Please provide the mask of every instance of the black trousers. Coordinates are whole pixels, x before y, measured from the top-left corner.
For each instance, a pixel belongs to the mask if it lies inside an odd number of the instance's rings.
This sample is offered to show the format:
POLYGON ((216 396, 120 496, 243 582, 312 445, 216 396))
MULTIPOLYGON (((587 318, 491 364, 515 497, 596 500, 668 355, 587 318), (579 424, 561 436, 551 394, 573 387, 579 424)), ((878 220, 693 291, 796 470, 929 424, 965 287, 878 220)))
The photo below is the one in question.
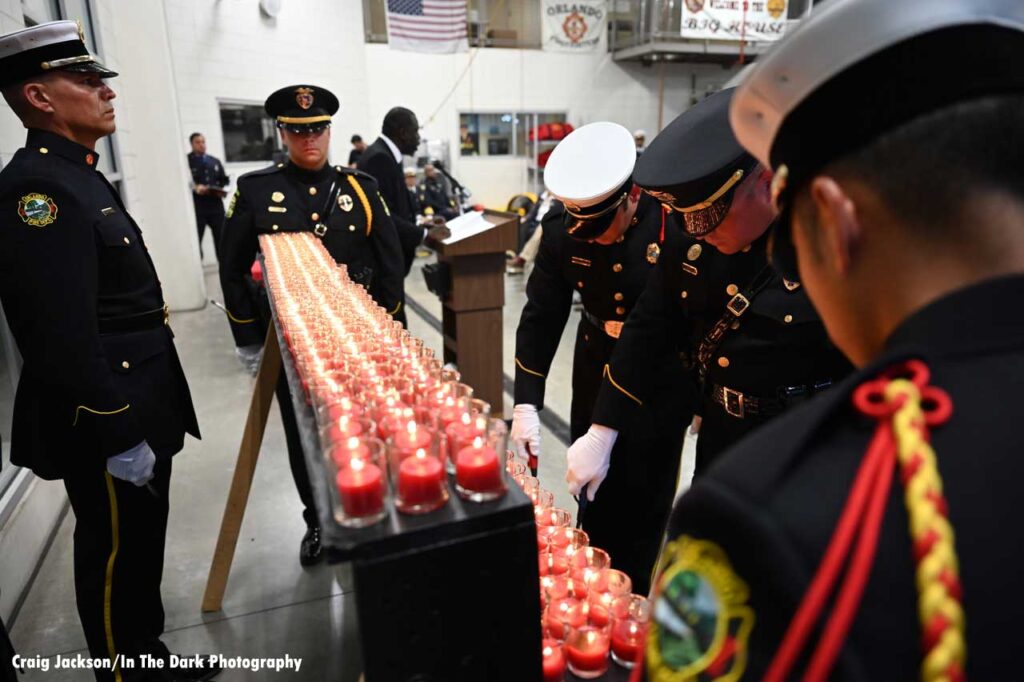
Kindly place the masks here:
POLYGON ((216 256, 220 263, 220 243, 222 228, 225 221, 225 211, 222 201, 214 196, 215 201, 205 202, 195 201, 195 210, 200 251, 202 258, 202 243, 206 228, 209 227, 212 233, 216 256))
POLYGON ((303 518, 308 526, 319 526, 319 522, 312 491, 291 395, 286 376, 282 369, 275 391, 285 435, 290 467, 297 491, 303 504, 303 518))
MULTIPOLYGON (((611 554, 613 566, 627 573, 633 581, 633 593, 647 594, 654 565, 658 555, 666 522, 673 503, 685 430, 692 417, 681 399, 682 389, 674 391, 664 390, 640 409, 634 422, 619 433, 611 457, 609 472, 592 502, 581 501, 579 516, 593 546, 603 548, 611 554)), ((571 420, 571 434, 574 441, 586 433, 590 426, 595 401, 603 376, 603 370, 614 348, 614 340, 586 321, 582 321, 578 329, 573 364, 571 420)))
MULTIPOLYGON (((114 660, 119 656, 133 657, 145 653, 160 657, 167 656, 167 650, 159 640, 164 628, 164 611, 160 592, 169 503, 168 497, 172 465, 170 457, 157 460, 153 478, 145 488, 111 477, 103 468, 93 467, 74 472, 63 480, 76 519, 74 534, 74 573, 77 607, 91 657, 114 660)), ((124 664, 123 669, 94 671, 97 680, 103 682, 147 679, 147 673, 137 664, 124 664)))

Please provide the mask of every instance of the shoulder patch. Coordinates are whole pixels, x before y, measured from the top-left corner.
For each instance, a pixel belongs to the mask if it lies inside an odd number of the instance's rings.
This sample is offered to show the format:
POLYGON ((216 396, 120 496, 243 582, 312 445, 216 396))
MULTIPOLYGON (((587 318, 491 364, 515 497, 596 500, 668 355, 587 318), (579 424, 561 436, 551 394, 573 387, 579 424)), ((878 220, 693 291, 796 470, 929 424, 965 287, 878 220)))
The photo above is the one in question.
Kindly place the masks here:
POLYGON ((647 641, 646 658, 650 682, 688 682, 692 680, 732 682, 742 677, 747 661, 749 637, 754 625, 755 614, 747 604, 750 588, 735 574, 724 551, 714 543, 684 535, 668 544, 662 556, 662 569, 658 580, 651 624, 647 641))
POLYGON ((239 195, 239 191, 240 190, 236 189, 232 196, 227 210, 225 214, 226 218, 231 218, 234 212, 239 195))
POLYGON ((24 222, 33 227, 44 227, 57 221, 58 206, 48 195, 37 193, 31 193, 22 197, 18 204, 18 214, 24 222))

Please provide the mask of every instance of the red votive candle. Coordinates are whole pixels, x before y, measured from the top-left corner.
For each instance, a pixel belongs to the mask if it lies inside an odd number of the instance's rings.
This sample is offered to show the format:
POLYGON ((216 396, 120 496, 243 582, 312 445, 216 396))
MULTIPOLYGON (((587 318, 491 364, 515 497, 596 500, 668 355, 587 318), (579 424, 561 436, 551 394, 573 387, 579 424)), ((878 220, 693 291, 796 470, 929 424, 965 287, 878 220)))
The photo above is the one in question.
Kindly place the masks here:
POLYGON ((610 639, 607 630, 591 626, 582 626, 571 631, 565 646, 565 651, 570 671, 585 679, 592 679, 601 675, 607 670, 610 639))
POLYGON ((437 457, 427 454, 422 450, 417 450, 415 454, 404 458, 399 466, 398 485, 398 495, 403 512, 412 507, 435 507, 444 502, 444 491, 442 485, 444 472, 441 462, 437 457))
POLYGON ((469 491, 488 492, 501 489, 503 485, 499 460, 497 454, 493 448, 481 444, 477 438, 474 444, 459 451, 456 460, 456 479, 459 486, 469 491))
POLYGON ((396 429, 391 436, 395 448, 403 459, 411 456, 419 450, 429 450, 432 438, 431 430, 418 424, 414 421, 408 421, 404 428, 396 429))
POLYGON ((370 456, 370 451, 367 445, 360 439, 356 437, 351 437, 333 446, 330 452, 335 465, 340 469, 348 467, 353 459, 367 460, 370 456))
POLYGON ((554 554, 544 551, 539 554, 539 572, 540 576, 557 575, 563 575, 569 572, 569 559, 564 555, 554 554))
POLYGON ((560 643, 554 639, 544 639, 542 643, 543 682, 563 682, 566 665, 565 657, 560 643))
POLYGON ((552 636, 557 639, 564 639, 567 635, 566 628, 578 628, 587 625, 587 610, 584 603, 571 597, 567 597, 562 599, 552 600, 545 611, 544 625, 552 636))
POLYGON ((337 475, 336 480, 342 507, 346 515, 354 517, 370 516, 382 512, 384 504, 384 484, 382 471, 377 465, 358 459, 353 459, 348 466, 340 470, 337 475))
POLYGON ((338 442, 348 438, 361 436, 364 430, 362 424, 357 420, 346 415, 333 420, 329 429, 329 439, 333 442, 338 442))
POLYGON ((483 436, 486 429, 486 419, 473 418, 468 412, 463 412, 459 419, 450 423, 445 427, 445 431, 451 452, 460 452, 465 448, 471 445, 477 437, 483 436))
POLYGON ((611 636, 611 650, 615 658, 626 664, 635 664, 637 660, 646 635, 646 626, 630 619, 616 620, 612 627, 611 636))

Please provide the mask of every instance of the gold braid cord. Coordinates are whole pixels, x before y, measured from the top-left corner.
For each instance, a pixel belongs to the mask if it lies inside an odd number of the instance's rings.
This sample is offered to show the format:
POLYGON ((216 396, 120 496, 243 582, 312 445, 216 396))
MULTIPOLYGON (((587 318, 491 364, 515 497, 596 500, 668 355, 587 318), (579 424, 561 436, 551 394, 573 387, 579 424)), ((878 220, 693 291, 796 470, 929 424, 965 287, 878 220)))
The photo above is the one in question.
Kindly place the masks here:
POLYGON ((947 515, 947 507, 935 453, 929 442, 921 392, 914 382, 904 379, 893 379, 885 389, 885 397, 898 406, 893 416, 893 429, 915 557, 919 615, 922 630, 924 655, 920 678, 925 682, 964 682, 966 651, 964 613, 961 604, 962 593, 953 530, 947 515))

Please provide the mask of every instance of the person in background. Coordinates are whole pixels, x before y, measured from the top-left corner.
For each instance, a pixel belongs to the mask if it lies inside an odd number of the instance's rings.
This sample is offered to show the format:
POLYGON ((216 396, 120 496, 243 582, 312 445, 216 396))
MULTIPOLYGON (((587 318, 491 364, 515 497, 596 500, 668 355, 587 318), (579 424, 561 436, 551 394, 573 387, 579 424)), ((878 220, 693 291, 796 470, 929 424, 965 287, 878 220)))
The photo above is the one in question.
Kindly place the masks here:
POLYGON ((633 137, 637 154, 642 154, 646 148, 646 132, 642 129, 638 129, 633 132, 633 137))
POLYGON ((170 668, 171 654, 162 640, 165 623, 161 592, 173 457, 182 450, 186 432, 198 439, 200 434, 189 388, 176 351, 161 284, 141 232, 116 190, 98 169, 97 141, 115 132, 114 92, 104 80, 118 76, 90 56, 77 22, 57 20, 0 36, 0 86, 5 101, 28 131, 27 140, 0 173, 0 299, 23 362, 15 399, 10 460, 45 480, 62 480, 74 515, 74 585, 78 611, 90 658, 111 660, 113 667, 92 670, 98 682, 210 680, 221 670, 204 659, 199 669, 170 668), (168 677, 141 668, 140 658, 147 655, 166 662, 168 677))
POLYGON ((422 214, 422 208, 420 204, 418 193, 417 172, 414 168, 408 167, 404 171, 405 181, 413 206, 414 215, 418 216, 422 214))
POLYGON ((218 262, 220 258, 220 245, 221 231, 225 217, 223 200, 226 195, 225 187, 229 184, 229 177, 225 174, 223 166, 220 160, 208 154, 205 136, 201 133, 195 132, 190 135, 191 150, 187 157, 192 177, 192 189, 201 259, 202 257, 202 243, 206 228, 210 229, 218 262))
POLYGON ((539 199, 531 208, 522 221, 520 252, 506 263, 506 272, 511 275, 522 274, 527 264, 533 262, 538 252, 543 232, 542 223, 547 214, 557 208, 561 208, 561 203, 545 188, 539 199))
POLYGON ((732 447, 676 504, 663 550, 646 646, 646 671, 637 670, 637 680, 1021 680, 1019 590, 1024 537, 1011 520, 1019 517, 1024 461, 1020 455, 1021 389, 1024 385, 1024 318, 1017 313, 1024 293, 1024 78, 1016 57, 1024 52, 1024 3, 1004 0, 828 0, 756 62, 737 90, 729 114, 737 139, 762 165, 774 171, 773 198, 781 219, 773 229, 773 262, 785 277, 803 282, 832 339, 859 369, 839 385, 732 447), (869 89, 870 99, 848 96, 869 89))
MULTIPOLYGON (((248 371, 256 373, 269 321, 269 308, 265 296, 254 302, 249 285, 249 271, 259 249, 259 235, 309 231, 318 237, 336 262, 346 264, 350 278, 367 288, 374 300, 396 319, 404 322, 403 263, 398 237, 372 177, 347 167, 330 165, 328 159, 331 119, 340 106, 334 93, 315 85, 292 85, 273 92, 265 102, 266 113, 275 121, 290 157, 288 161, 243 175, 229 206, 222 247, 224 258, 219 274, 237 354, 248 371)), ((285 432, 290 467, 301 500, 306 531, 300 543, 299 563, 307 567, 321 560, 320 526, 287 379, 282 371, 275 391, 285 432)))
POLYGON ((351 168, 355 168, 360 158, 365 151, 367 146, 360 135, 355 134, 351 137, 350 141, 352 148, 349 154, 347 166, 351 168))
MULTIPOLYGON (((426 236, 426 231, 417 225, 416 213, 404 180, 403 155, 414 156, 420 144, 419 125, 416 115, 409 109, 402 107, 394 107, 385 116, 380 137, 365 150, 357 165, 359 169, 376 179, 381 194, 389 209, 401 242, 405 265, 405 274, 409 272, 416 255, 417 248, 426 236)), ((447 231, 442 222, 433 228, 441 238, 445 238, 447 231)))
POLYGON ((455 202, 450 195, 447 184, 434 165, 428 163, 424 168, 424 180, 419 184, 418 193, 418 202, 424 213, 427 208, 431 209, 430 215, 439 216, 447 220, 455 218, 458 214, 455 206, 455 202))
MULTIPOLYGON (((590 425, 596 392, 627 315, 642 291, 660 255, 662 235, 679 227, 666 224, 666 215, 656 200, 642 193, 633 178, 636 156, 629 131, 616 123, 599 122, 580 127, 561 141, 552 154, 544 175, 547 188, 564 206, 564 211, 553 209, 545 215, 539 253, 526 287, 527 298, 516 333, 514 404, 511 440, 518 453, 527 458, 540 456, 540 411, 544 405, 546 378, 572 308, 574 291, 582 297, 583 309, 576 335, 572 372, 571 437, 580 438, 590 425)), ((685 427, 692 415, 684 411, 685 376, 677 355, 667 352, 658 359, 658 385, 651 399, 635 414, 600 471, 590 471, 585 477, 568 479, 571 493, 580 497, 577 518, 595 546, 608 550, 617 566, 631 576, 635 592, 645 595, 674 493, 685 427)))
POLYGON ((460 154, 464 156, 469 155, 477 155, 479 152, 479 143, 477 133, 471 133, 465 123, 460 126, 460 154))

